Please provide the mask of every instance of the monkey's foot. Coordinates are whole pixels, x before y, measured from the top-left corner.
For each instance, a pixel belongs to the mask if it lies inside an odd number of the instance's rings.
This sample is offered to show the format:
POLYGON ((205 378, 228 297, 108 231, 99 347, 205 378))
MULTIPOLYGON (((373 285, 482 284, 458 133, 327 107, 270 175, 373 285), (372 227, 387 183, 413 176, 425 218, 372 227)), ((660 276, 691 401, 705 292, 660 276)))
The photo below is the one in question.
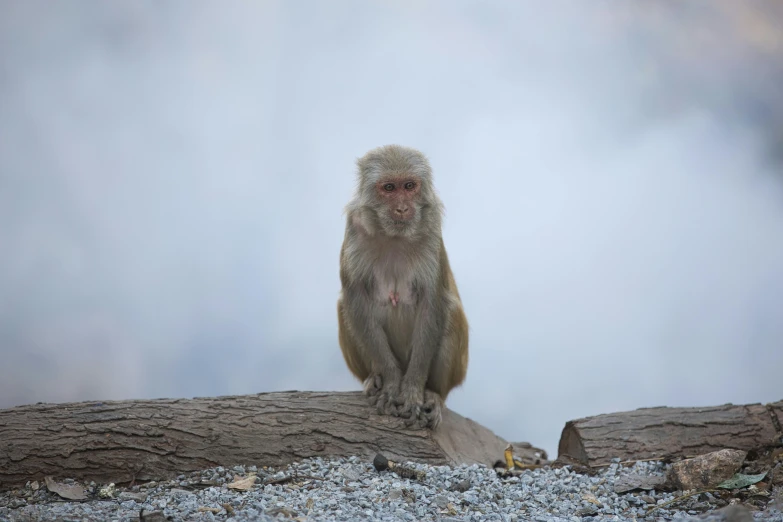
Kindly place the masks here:
POLYGON ((423 396, 418 393, 408 393, 406 397, 401 397, 402 400, 397 402, 397 407, 394 414, 405 419, 405 425, 419 429, 428 428, 434 429, 440 424, 442 417, 442 413, 443 401, 439 395, 429 390, 424 390, 423 396))
POLYGON ((369 376, 363 383, 364 393, 370 398, 373 405, 372 399, 375 398, 377 401, 377 396, 381 393, 383 381, 381 376, 377 374, 369 376))
POLYGON ((395 415, 397 408, 398 396, 396 390, 383 390, 377 397, 377 401, 375 402, 375 406, 378 413, 382 415, 395 415))
POLYGON ((386 384, 384 387, 384 380, 381 375, 377 374, 369 377, 364 383, 364 391, 368 398, 370 405, 375 406, 378 413, 384 415, 391 415, 395 413, 399 387, 398 380, 391 378, 386 379, 386 384))
POLYGON ((437 428, 442 419, 442 413, 444 406, 444 402, 440 395, 429 390, 425 390, 424 395, 424 402, 420 412, 419 420, 423 422, 424 426, 433 429, 437 428))
POLYGON ((440 423, 442 419, 442 409, 444 405, 442 398, 436 393, 429 390, 425 390, 423 400, 417 400, 405 401, 402 405, 398 405, 396 415, 405 418, 405 426, 418 429, 422 429, 426 428, 435 429, 440 423))

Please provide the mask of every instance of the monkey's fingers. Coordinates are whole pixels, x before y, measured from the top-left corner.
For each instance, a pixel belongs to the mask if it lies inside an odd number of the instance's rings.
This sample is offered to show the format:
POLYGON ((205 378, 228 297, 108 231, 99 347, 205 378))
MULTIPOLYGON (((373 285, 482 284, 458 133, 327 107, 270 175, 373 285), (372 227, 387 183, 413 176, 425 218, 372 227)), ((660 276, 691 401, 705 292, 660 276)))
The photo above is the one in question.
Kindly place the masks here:
POLYGON ((413 423, 420 416, 421 406, 417 401, 405 400, 398 400, 395 405, 396 407, 396 411, 395 415, 399 417, 411 420, 413 423))
POLYGON ((438 427, 441 422, 442 418, 442 408, 438 405, 429 412, 424 415, 424 420, 428 428, 434 429, 438 427))
POLYGON ((404 422, 405 426, 409 428, 411 427, 418 428, 422 428, 421 423, 421 419, 418 418, 414 416, 405 419, 404 422))
POLYGON ((421 416, 425 420, 428 427, 435 428, 440 424, 442 417, 442 411, 444 404, 440 395, 429 390, 425 390, 425 399, 422 408, 422 412, 421 416))
POLYGON ((417 429, 424 429, 428 428, 432 429, 436 428, 440 421, 440 416, 433 416, 421 413, 423 414, 416 417, 412 417, 405 420, 405 425, 408 427, 413 427, 417 429))
POLYGON ((397 410, 395 403, 395 395, 387 391, 385 391, 378 395, 376 406, 378 413, 384 415, 395 415, 397 410))
POLYGON ((410 427, 414 426, 417 427, 421 427, 421 422, 422 420, 420 407, 417 404, 411 407, 409 412, 404 413, 401 417, 405 418, 404 424, 405 422, 406 427, 410 427))

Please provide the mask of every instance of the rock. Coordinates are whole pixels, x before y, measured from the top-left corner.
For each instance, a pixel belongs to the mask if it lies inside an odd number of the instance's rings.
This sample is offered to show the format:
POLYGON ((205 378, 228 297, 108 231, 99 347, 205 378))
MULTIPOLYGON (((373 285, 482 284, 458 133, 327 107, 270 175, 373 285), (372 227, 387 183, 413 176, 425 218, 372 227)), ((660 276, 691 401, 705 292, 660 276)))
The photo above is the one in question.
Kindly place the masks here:
POLYGON ((147 497, 147 493, 142 493, 126 492, 128 491, 119 493, 118 498, 122 501, 127 501, 132 500, 139 503, 143 503, 147 497))
POLYGON ((145 512, 142 508, 139 518, 141 522, 166 522, 173 517, 166 517, 163 511, 159 511, 145 512))
POLYGON ((711 488, 732 477, 740 468, 747 454, 744 450, 724 449, 693 458, 677 462, 672 465, 667 476, 667 480, 673 487, 684 490, 703 489, 711 488))
POLYGON ((436 495, 432 500, 432 501, 437 507, 441 509, 445 509, 448 505, 449 502, 447 497, 443 495, 436 495))
POLYGON ((666 481, 666 477, 659 475, 652 475, 632 474, 634 475, 621 476, 615 481, 614 490, 616 493, 620 494, 635 490, 652 490, 661 487, 666 481))
POLYGON ((466 479, 465 479, 454 485, 450 488, 453 491, 460 492, 464 492, 470 489, 471 488, 471 484, 470 480, 466 479))
POLYGON ((746 508, 740 505, 730 505, 704 515, 698 519, 704 522, 753 522, 754 518, 750 511, 746 508))
POLYGON ((173 496, 195 496, 195 493, 191 491, 178 488, 173 488, 169 490, 169 494, 173 496))

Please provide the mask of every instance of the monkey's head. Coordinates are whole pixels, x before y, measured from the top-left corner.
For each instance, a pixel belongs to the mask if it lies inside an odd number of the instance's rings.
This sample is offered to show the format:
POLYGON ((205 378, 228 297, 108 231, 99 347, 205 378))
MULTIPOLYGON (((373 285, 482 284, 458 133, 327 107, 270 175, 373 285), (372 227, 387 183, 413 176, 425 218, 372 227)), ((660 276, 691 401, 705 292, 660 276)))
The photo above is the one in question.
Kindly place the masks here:
POLYGON ((388 235, 412 236, 421 230, 422 222, 426 225, 435 224, 432 217, 428 217, 428 211, 433 208, 440 210, 440 202, 434 192, 430 165, 426 157, 420 152, 414 149, 395 145, 388 145, 371 150, 358 160, 359 176, 358 198, 361 206, 372 210, 382 230, 388 235))

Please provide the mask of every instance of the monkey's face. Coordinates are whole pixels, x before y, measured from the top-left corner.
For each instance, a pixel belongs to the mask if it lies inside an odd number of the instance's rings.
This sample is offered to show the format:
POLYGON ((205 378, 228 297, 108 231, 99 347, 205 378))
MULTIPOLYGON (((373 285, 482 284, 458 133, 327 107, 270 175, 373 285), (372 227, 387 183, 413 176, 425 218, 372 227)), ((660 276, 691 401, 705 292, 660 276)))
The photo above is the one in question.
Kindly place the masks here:
POLYGON ((415 228, 420 218, 421 181, 417 176, 409 175, 402 176, 385 176, 378 180, 375 187, 378 204, 378 215, 386 232, 393 234, 403 234, 415 228))

